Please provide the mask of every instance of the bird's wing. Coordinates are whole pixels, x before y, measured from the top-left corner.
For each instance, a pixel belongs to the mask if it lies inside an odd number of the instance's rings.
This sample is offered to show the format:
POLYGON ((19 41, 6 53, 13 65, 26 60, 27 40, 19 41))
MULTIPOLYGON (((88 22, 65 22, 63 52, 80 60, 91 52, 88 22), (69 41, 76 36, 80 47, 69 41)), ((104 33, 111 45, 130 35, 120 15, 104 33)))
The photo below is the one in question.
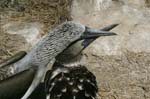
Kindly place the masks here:
POLYGON ((27 99, 37 87, 40 83, 41 82, 46 70, 46 66, 45 68, 37 68, 34 78, 31 84, 26 92, 21 99, 27 99))
POLYGON ((31 68, 29 69, 24 71, 13 76, 9 77, 4 80, 0 81, 0 99, 20 99, 24 94, 32 82, 33 79, 36 72, 36 69, 35 68, 31 68))
POLYGON ((34 91, 30 96, 29 99, 46 99, 45 86, 45 84, 44 83, 40 83, 38 87, 37 85, 37 87, 34 91))
POLYGON ((23 58, 27 53, 25 51, 21 51, 17 53, 11 57, 7 59, 0 64, 0 68, 1 67, 7 66, 16 62, 23 58))
POLYGON ((0 80, 3 80, 7 78, 8 77, 12 76, 14 74, 13 70, 14 72, 13 68, 14 64, 15 63, 23 58, 26 54, 26 52, 25 51, 21 51, 19 52, 8 59, 1 63, 0 64, 0 80))

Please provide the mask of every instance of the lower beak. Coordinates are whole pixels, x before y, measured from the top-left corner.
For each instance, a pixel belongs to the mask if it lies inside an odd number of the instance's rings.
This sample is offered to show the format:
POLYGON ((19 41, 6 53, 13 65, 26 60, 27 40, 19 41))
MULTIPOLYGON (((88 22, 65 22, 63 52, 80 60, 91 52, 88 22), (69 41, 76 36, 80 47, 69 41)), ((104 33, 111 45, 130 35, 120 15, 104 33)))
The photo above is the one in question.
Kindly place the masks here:
POLYGON ((86 29, 84 33, 81 37, 81 39, 90 39, 102 36, 110 36, 115 35, 117 34, 112 32, 100 30, 94 29, 87 27, 86 28, 86 29))

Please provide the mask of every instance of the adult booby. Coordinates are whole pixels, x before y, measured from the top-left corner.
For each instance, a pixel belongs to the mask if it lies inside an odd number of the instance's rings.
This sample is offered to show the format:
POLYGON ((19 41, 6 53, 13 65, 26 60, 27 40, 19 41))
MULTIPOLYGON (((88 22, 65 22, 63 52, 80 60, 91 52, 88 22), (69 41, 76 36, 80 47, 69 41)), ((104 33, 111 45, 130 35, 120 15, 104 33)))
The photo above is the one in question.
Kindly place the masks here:
MULTIPOLYGON (((31 50, 30 52, 15 63, 9 65, 11 65, 12 66, 8 66, 2 65, 0 69, 1 71, 1 76, 0 74, 1 80, 11 76, 13 74, 19 73, 32 67, 36 68, 36 72, 33 80, 29 88, 25 94, 21 99, 27 99, 29 96, 34 90, 37 87, 41 80, 44 75, 45 70, 48 63, 66 48, 71 45, 80 40, 85 40, 101 36, 102 35, 115 35, 115 33, 93 29, 85 26, 79 23, 73 21, 69 21, 62 24, 57 27, 44 36, 31 50), (5 75, 7 76, 4 76, 5 75)), ((81 45, 84 46, 84 45, 85 44, 81 45)))
MULTIPOLYGON (((40 83, 42 84, 38 87, 43 87, 45 84, 45 91, 46 96, 39 90, 42 90, 43 92, 42 88, 38 88, 35 93, 31 95, 31 99, 35 99, 34 98, 37 94, 41 94, 38 99, 45 99, 45 98, 47 95, 47 99, 74 99, 72 98, 81 99, 89 99, 93 98, 94 99, 98 90, 97 84, 96 82, 96 78, 93 73, 89 71, 86 67, 80 64, 71 64, 72 62, 74 63, 81 59, 80 58, 82 50, 88 46, 91 42, 95 40, 97 38, 92 38, 94 39, 88 39, 85 47, 81 46, 83 42, 79 41, 64 50, 65 51, 61 53, 56 57, 56 61, 54 64, 52 69, 48 71, 47 71, 44 82, 46 84, 40 83)), ((101 29, 106 31, 111 29, 117 26, 119 24, 113 24, 111 25, 101 29)))

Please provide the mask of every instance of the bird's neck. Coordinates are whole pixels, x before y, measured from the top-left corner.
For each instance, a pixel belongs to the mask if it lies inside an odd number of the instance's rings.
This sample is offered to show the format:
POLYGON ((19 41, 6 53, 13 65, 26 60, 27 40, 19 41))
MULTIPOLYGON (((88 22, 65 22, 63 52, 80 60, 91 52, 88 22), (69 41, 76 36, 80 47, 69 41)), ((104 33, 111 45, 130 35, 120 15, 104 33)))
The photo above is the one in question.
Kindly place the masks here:
POLYGON ((78 67, 82 65, 82 54, 80 52, 80 54, 73 58, 68 60, 69 61, 63 61, 65 62, 60 61, 62 62, 58 61, 57 60, 58 63, 63 65, 65 67, 72 67, 70 68, 74 67, 78 67))
POLYGON ((33 65, 34 66, 38 66, 40 68, 47 66, 49 62, 65 49, 69 44, 67 40, 60 38, 55 35, 55 33, 49 33, 43 37, 31 50, 19 63, 19 64, 16 69, 19 71, 21 71, 27 69, 31 66, 33 65), (22 65, 27 65, 25 66, 20 66, 22 65))

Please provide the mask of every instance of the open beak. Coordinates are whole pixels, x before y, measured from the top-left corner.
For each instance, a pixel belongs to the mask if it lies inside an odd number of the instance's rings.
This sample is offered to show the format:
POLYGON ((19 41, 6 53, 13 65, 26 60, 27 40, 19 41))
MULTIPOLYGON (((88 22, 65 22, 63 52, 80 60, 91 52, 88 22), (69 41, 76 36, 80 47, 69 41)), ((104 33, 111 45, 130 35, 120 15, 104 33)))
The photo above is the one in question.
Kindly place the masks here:
POLYGON ((102 36, 108 36, 117 35, 117 34, 112 32, 100 30, 90 28, 86 27, 86 29, 84 33, 81 37, 81 39, 91 39, 96 38, 102 36))
POLYGON ((80 40, 83 40, 82 45, 82 46, 86 47, 97 38, 101 36, 109 36, 118 35, 116 33, 103 30, 91 29, 93 28, 86 27, 86 29, 82 36, 81 35, 80 40))

